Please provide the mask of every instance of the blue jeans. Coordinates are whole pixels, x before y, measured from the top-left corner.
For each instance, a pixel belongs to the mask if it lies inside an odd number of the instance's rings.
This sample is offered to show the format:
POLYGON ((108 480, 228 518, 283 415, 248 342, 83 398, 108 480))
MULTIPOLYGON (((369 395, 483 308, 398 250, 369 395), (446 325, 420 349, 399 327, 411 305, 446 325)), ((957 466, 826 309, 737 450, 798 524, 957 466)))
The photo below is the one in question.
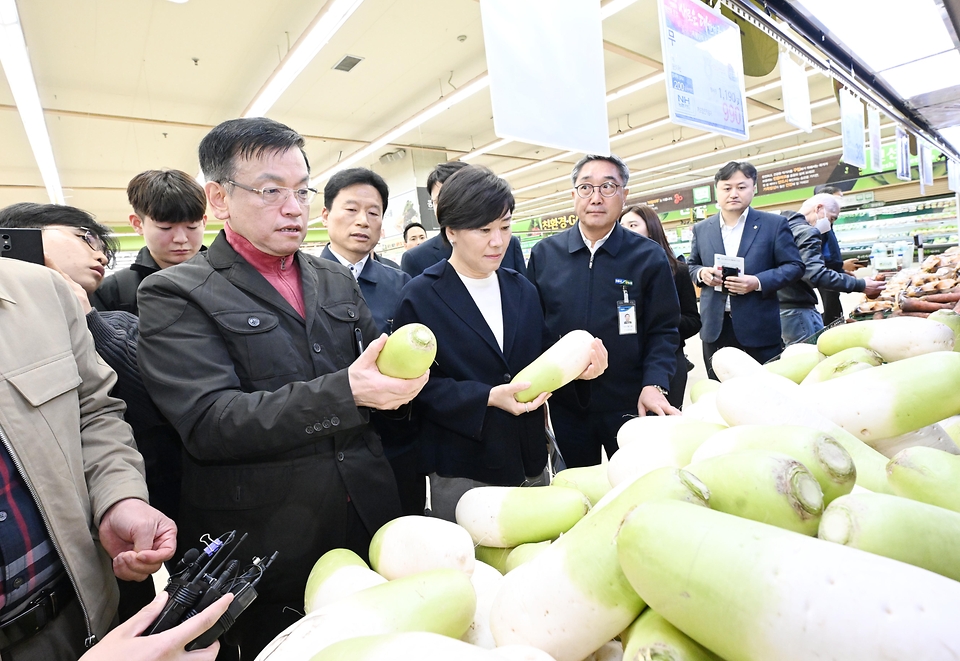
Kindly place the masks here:
POLYGON ((781 330, 782 338, 785 345, 793 344, 819 331, 824 328, 822 315, 814 308, 790 308, 780 310, 781 330))

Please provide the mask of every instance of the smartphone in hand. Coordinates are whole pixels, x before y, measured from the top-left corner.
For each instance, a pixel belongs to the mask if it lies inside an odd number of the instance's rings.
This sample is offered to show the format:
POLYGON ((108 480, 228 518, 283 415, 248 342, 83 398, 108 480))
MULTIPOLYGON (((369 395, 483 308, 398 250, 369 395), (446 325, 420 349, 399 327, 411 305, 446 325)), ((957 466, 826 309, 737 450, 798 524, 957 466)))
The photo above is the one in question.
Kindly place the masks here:
POLYGON ((37 264, 44 265, 42 237, 42 230, 38 228, 0 228, 0 257, 12 258, 37 264))

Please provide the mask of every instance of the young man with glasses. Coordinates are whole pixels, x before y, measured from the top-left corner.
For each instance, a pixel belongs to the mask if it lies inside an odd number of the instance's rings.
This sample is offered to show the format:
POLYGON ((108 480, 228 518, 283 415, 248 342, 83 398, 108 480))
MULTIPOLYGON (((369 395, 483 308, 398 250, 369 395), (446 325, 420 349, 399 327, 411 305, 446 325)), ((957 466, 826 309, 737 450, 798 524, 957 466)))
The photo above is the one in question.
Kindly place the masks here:
POLYGON ((267 643, 298 618, 308 574, 317 558, 332 548, 347 547, 366 557, 372 536, 380 526, 401 513, 396 483, 370 419, 372 409, 395 409, 414 398, 428 378, 405 380, 382 376, 375 363, 387 337, 380 335, 356 280, 341 263, 301 253, 313 197, 304 138, 291 129, 266 117, 229 120, 214 128, 200 143, 199 153, 209 207, 225 226, 206 251, 191 261, 149 276, 140 287, 141 337, 138 355, 147 387, 162 412, 176 425, 184 444, 180 550, 195 547, 200 536, 233 530, 249 534, 244 548, 261 556, 278 550, 279 556, 257 588, 259 596, 225 637, 226 647, 239 645, 244 659, 254 659, 267 643))
POLYGON ((130 267, 116 272, 106 278, 91 298, 91 303, 99 310, 122 310, 137 315, 138 311, 136 296, 139 285, 145 277, 160 270, 183 262, 191 258, 202 248, 203 234, 206 224, 206 198, 203 190, 191 176, 179 170, 148 170, 137 175, 128 183, 127 196, 133 212, 129 217, 130 226, 143 238, 145 244, 130 267))
POLYGON ((550 401, 550 410, 558 445, 568 467, 599 464, 603 447, 609 457, 617 450, 616 432, 629 417, 648 414, 664 415, 680 413, 667 402, 665 395, 676 366, 680 309, 673 276, 664 251, 658 244, 623 228, 618 221, 626 199, 629 168, 616 156, 588 155, 575 164, 572 175, 574 208, 579 220, 574 227, 540 241, 532 250, 527 273, 538 289, 548 331, 556 339, 574 329, 584 329, 601 339, 609 354, 609 368, 593 382, 590 403, 586 408, 580 407, 572 393, 561 389, 550 401))

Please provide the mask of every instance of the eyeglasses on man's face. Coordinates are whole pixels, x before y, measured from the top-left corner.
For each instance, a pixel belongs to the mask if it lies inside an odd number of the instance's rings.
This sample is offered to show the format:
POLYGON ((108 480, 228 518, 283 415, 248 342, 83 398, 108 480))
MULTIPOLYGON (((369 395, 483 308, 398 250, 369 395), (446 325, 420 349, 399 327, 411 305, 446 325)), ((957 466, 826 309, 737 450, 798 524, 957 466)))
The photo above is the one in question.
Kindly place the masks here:
POLYGON ((306 206, 310 204, 317 194, 317 190, 310 188, 303 188, 295 189, 277 186, 258 189, 241 184, 232 180, 228 180, 227 183, 242 189, 259 195, 262 199, 265 205, 272 206, 284 203, 292 194, 297 202, 301 205, 306 206))
POLYGON ((590 198, 593 194, 595 190, 599 189, 601 196, 607 198, 613 197, 622 186, 613 182, 608 181, 598 185, 594 185, 586 183, 579 184, 575 188, 578 195, 582 198, 590 198))
POLYGON ((65 231, 82 240, 95 252, 99 252, 106 255, 106 246, 99 236, 90 229, 85 227, 63 226, 51 226, 44 229, 65 231))

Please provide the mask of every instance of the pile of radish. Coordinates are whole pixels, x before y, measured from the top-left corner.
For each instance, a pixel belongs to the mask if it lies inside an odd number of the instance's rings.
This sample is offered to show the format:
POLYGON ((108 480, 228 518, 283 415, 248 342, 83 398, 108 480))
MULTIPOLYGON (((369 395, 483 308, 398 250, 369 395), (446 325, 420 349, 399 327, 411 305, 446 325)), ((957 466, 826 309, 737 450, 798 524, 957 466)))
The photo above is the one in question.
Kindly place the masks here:
POLYGON ((457 524, 426 517, 403 517, 386 524, 370 543, 370 566, 352 552, 337 548, 318 560, 304 596, 307 616, 284 632, 258 657, 258 661, 441 659, 516 659, 568 661, 718 660, 737 661, 960 659, 960 449, 956 444, 960 412, 960 357, 952 329, 931 319, 905 317, 830 329, 815 346, 789 348, 777 363, 763 366, 733 348, 717 352, 714 365, 721 382, 698 387, 696 403, 682 416, 633 418, 618 433, 619 451, 604 465, 561 471, 548 488, 480 487, 466 493, 457 507, 457 524))

